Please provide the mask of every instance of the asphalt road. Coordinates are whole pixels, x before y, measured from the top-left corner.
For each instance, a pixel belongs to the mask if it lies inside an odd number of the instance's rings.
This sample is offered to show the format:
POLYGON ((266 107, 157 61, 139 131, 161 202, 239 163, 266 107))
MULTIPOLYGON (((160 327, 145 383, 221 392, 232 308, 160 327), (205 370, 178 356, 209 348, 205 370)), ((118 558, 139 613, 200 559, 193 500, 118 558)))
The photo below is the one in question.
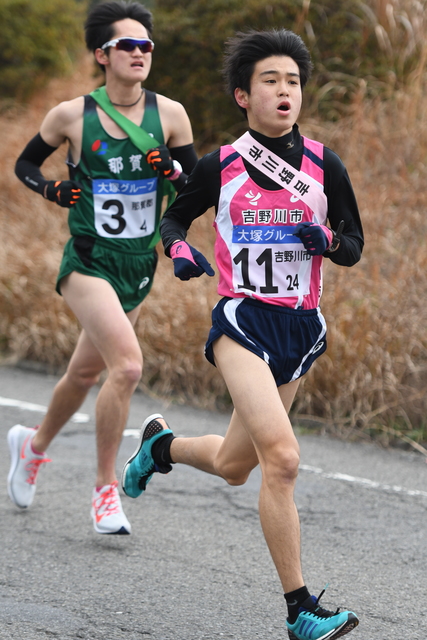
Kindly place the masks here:
MULTIPOLYGON (((32 427, 39 421, 57 378, 10 367, 0 367, 0 436, 4 454, 0 459, 0 528, 1 550, 0 589, 0 639, 29 640, 53 639, 120 640, 287 640, 284 628, 285 608, 282 592, 260 530, 257 508, 260 475, 256 469, 244 487, 228 487, 222 480, 183 466, 175 467, 171 475, 154 477, 145 495, 136 501, 123 497, 123 506, 132 525, 132 536, 100 536, 93 531, 90 516, 90 500, 95 471, 94 408, 96 392, 91 393, 76 420, 67 425, 48 450, 53 461, 40 471, 36 499, 29 510, 19 510, 9 500, 6 487, 9 459, 6 438, 7 430, 17 422, 32 427)), ((322 601, 323 606, 350 608, 360 616, 360 626, 347 637, 356 640, 427 640, 427 463, 420 453, 381 449, 375 445, 347 443, 321 436, 299 435, 303 460, 295 494, 302 526, 302 555, 305 579, 310 590, 316 595, 329 583, 322 601)), ((136 445, 135 433, 146 415, 160 410, 178 435, 224 434, 228 416, 165 403, 136 392, 118 460, 118 472, 136 445)))

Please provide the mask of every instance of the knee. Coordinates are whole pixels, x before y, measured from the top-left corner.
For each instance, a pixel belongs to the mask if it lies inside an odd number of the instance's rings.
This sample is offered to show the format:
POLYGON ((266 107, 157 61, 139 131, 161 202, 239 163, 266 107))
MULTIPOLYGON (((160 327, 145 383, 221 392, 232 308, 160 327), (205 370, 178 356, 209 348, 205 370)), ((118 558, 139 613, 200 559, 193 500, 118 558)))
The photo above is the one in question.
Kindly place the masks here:
POLYGON ((231 486, 240 486, 246 483, 252 469, 245 466, 228 461, 217 459, 214 464, 215 472, 221 477, 231 486))
POLYGON ((281 485, 293 486, 295 484, 298 474, 299 463, 300 459, 298 450, 292 447, 282 446, 278 445, 267 455, 262 466, 264 479, 268 482, 276 486, 281 485))
POLYGON ((75 370, 70 368, 67 372, 67 375, 70 382, 77 387, 83 390, 88 390, 99 382, 101 372, 95 372, 90 370, 84 369, 79 369, 75 370))
POLYGON ((138 358, 131 358, 117 364, 110 372, 111 379, 119 386, 127 388, 135 388, 141 379, 142 373, 142 359, 138 358))

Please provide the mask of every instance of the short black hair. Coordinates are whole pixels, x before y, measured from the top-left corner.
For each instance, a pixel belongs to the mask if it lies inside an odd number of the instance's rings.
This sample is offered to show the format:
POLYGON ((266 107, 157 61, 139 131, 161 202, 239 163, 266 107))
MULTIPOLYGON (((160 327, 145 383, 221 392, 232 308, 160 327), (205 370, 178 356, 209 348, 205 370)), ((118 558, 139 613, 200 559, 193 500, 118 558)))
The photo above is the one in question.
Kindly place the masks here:
POLYGON ((85 40, 87 48, 93 52, 107 42, 114 38, 114 34, 113 23, 129 18, 141 23, 146 29, 150 38, 152 33, 153 25, 153 20, 151 12, 143 5, 138 2, 127 2, 124 0, 119 0, 112 2, 106 2, 96 5, 90 10, 85 23, 85 40))
MULTIPOLYGON (((272 56, 287 56, 293 59, 299 68, 301 86, 302 90, 310 77, 313 67, 310 54, 302 38, 290 30, 282 29, 274 29, 266 31, 251 30, 247 32, 240 32, 226 41, 223 71, 227 91, 234 98, 235 89, 239 88, 250 94, 250 84, 256 62, 272 56)), ((237 105, 241 111, 246 117, 246 109, 237 105)))

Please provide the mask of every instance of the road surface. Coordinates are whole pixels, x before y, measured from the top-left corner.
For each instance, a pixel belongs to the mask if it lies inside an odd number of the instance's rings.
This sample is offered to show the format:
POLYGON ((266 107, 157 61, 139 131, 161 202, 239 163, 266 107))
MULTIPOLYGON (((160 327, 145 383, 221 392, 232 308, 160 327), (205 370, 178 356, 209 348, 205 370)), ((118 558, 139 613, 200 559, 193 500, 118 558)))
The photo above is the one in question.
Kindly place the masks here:
MULTIPOLYGON (((67 424, 48 451, 52 461, 40 471, 35 501, 29 510, 19 510, 9 500, 6 487, 9 459, 6 440, 7 430, 17 422, 31 427, 39 423, 57 377, 5 366, 0 367, 0 436, 4 453, 0 462, 0 525, 1 547, 0 593, 0 640, 55 640, 287 640, 283 595, 260 529, 256 504, 261 475, 255 470, 244 487, 229 487, 220 479, 180 465, 166 476, 155 475, 145 495, 136 500, 123 497, 124 509, 132 525, 132 536, 101 536, 93 531, 90 515, 90 501, 95 472, 94 409, 97 390, 91 392, 80 413, 67 424)), ((427 640, 427 463, 421 453, 384 449, 372 444, 347 443, 322 436, 300 435, 301 467, 295 496, 301 519, 303 569, 308 588, 316 595, 329 583, 322 606, 350 608, 360 616, 360 625, 347 637, 353 640, 427 640)), ((118 472, 135 447, 139 426, 148 414, 161 411, 177 435, 224 434, 229 416, 170 404, 136 392, 119 455, 118 472)))

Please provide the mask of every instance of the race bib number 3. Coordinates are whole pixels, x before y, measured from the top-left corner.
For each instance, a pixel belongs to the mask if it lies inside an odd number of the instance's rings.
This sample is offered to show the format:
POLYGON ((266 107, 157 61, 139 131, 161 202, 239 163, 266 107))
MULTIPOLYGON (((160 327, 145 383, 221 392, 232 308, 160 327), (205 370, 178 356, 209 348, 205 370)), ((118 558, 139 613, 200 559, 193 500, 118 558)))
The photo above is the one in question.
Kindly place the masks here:
POLYGON ((97 234, 103 237, 128 239, 148 236, 154 233, 156 214, 157 178, 150 179, 130 180, 93 180, 94 219, 97 234))
POLYGON ((267 297, 296 297, 310 294, 310 285, 312 260, 299 239, 292 235, 295 227, 270 227, 264 226, 260 227, 234 226, 233 231, 232 253, 233 259, 233 287, 235 292, 245 292, 267 297))

